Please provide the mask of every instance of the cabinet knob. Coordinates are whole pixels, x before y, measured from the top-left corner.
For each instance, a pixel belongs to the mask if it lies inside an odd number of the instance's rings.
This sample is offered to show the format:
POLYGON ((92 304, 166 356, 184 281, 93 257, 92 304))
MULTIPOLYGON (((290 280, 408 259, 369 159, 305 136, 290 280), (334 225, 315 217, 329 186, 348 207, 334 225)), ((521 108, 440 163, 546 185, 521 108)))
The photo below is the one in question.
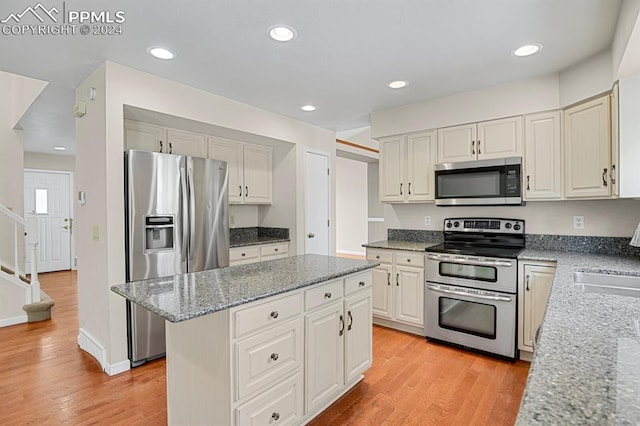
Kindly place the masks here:
POLYGON ((275 319, 278 318, 279 315, 277 311, 272 311, 270 314, 271 317, 275 319))
POLYGON ((270 356, 270 357, 273 361, 277 361, 279 357, 278 353, 272 353, 270 356))
POLYGON ((314 238, 315 236, 315 234, 311 232, 308 234, 308 238, 314 238))
POLYGON ((411 261, 411 259, 408 258, 407 261, 409 264, 411 261))
POLYGON ((272 413, 272 416, 271 416, 274 421, 278 421, 280 417, 280 414, 276 412, 272 413))
POLYGON ((376 255, 376 257, 375 255, 376 259, 380 259, 380 255, 376 255))
POLYGON ((328 292, 327 291, 324 295, 325 298, 330 299, 332 297, 332 293, 328 292))
POLYGON ((241 256, 244 257, 246 256, 246 253, 241 253, 241 256))
POLYGON ((365 285, 365 281, 359 281, 359 285, 360 287, 364 287, 365 285))
POLYGON ((280 249, 276 248, 274 250, 275 252, 279 252, 277 251, 280 249))

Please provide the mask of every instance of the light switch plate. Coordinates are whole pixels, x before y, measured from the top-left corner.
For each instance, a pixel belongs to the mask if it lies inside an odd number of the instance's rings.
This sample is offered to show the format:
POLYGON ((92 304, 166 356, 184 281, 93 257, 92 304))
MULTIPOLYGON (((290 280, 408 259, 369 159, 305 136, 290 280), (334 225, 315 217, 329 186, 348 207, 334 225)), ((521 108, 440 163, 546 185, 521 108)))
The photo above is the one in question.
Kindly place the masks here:
POLYGON ((92 235, 93 241, 100 241, 100 235, 99 226, 97 225, 93 225, 92 230, 92 235))
POLYGON ((584 216, 580 215, 577 215, 573 217, 573 228, 576 229, 584 229, 585 227, 585 220, 584 216))
POLYGON ((427 225, 431 225, 431 217, 429 216, 425 216, 424 219, 424 225, 429 226, 427 225))

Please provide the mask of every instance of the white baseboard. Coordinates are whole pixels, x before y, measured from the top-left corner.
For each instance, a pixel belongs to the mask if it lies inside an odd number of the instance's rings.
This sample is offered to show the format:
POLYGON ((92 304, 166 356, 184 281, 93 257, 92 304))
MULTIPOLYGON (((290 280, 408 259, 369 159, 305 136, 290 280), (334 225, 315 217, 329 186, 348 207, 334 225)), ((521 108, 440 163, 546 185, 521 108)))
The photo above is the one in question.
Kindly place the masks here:
POLYGON ((366 251, 358 251, 340 250, 336 250, 337 255, 338 254, 342 254, 355 255, 364 256, 366 255, 366 251))
POLYGON ((80 328, 77 340, 81 349, 88 353, 98 361, 105 373, 111 376, 130 370, 130 364, 128 360, 117 362, 113 364, 106 363, 106 348, 95 338, 88 332, 82 328, 80 328))
POLYGON ((27 315, 22 315, 14 317, 13 317, 0 320, 0 327, 5 327, 19 324, 26 323, 28 322, 28 318, 27 315))

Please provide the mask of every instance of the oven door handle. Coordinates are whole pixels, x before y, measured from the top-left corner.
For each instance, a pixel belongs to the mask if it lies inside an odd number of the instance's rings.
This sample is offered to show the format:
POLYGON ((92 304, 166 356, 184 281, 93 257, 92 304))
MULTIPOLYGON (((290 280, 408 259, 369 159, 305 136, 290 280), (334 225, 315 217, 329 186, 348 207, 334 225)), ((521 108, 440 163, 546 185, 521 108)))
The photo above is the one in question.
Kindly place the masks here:
POLYGON ((470 293, 463 291, 450 290, 437 285, 429 284, 427 286, 429 290, 442 293, 455 295, 462 296, 472 297, 478 299, 496 301, 511 302, 512 298, 508 296, 494 296, 475 294, 470 293))
POLYGON ((463 259, 459 259, 437 255, 430 254, 426 257, 431 260, 441 261, 445 261, 451 263, 466 264, 470 265, 493 266, 501 266, 510 267, 514 264, 509 261, 491 261, 476 259, 467 260, 463 259))

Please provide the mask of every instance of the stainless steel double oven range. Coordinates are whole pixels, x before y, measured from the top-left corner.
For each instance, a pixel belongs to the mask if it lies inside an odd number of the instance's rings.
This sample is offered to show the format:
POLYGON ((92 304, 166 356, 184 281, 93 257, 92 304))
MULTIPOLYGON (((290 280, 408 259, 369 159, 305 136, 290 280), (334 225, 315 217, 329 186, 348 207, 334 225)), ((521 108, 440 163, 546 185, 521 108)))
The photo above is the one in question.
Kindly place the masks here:
POLYGON ((525 246, 524 220, 489 218, 451 218, 444 220, 444 243, 427 249, 425 278, 425 334, 428 339, 450 343, 510 359, 517 359, 516 337, 517 323, 517 256, 525 246))

